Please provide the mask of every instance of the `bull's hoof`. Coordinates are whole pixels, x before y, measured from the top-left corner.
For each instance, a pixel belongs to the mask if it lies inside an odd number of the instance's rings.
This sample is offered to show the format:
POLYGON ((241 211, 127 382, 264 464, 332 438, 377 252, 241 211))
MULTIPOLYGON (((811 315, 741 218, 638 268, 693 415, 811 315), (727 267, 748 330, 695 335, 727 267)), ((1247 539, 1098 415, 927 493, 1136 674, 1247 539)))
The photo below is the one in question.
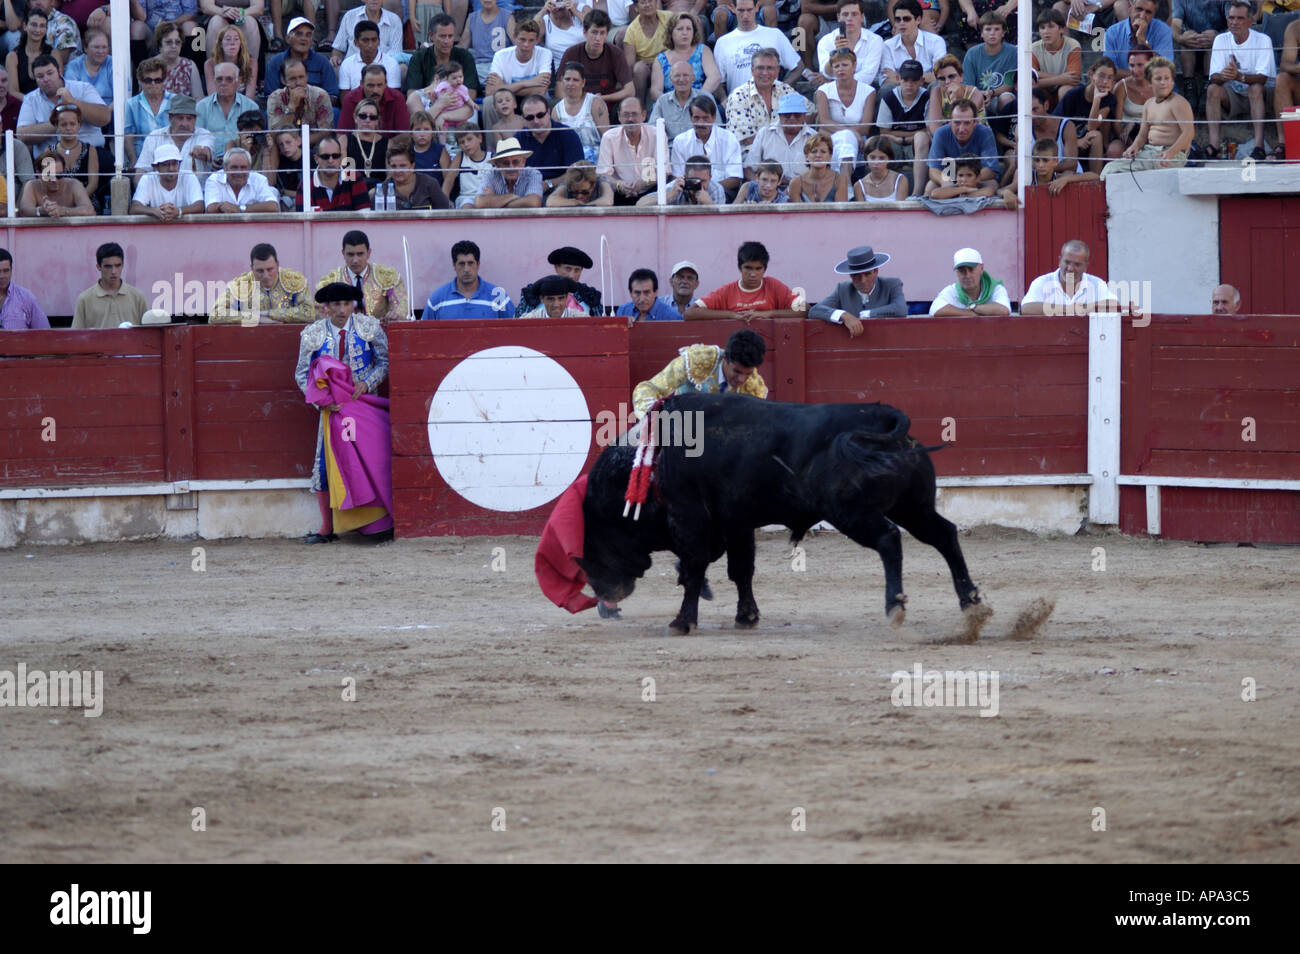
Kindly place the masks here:
POLYGON ((700 594, 701 599, 708 601, 712 601, 714 598, 714 594, 708 581, 707 577, 703 582, 700 594))
POLYGON ((986 604, 981 602, 972 604, 964 609, 962 614, 963 618, 958 630, 954 635, 953 641, 964 643, 973 643, 977 641, 983 628, 993 614, 993 609, 986 604))
POLYGON ((671 635, 680 636, 684 636, 689 634, 691 629, 691 624, 675 618, 668 626, 668 630, 671 635))
POLYGON ((755 613, 751 615, 745 614, 737 614, 735 621, 735 627, 738 629, 754 629, 757 625, 759 621, 759 615, 755 613))
POLYGON ((906 614, 905 608, 901 603, 892 608, 887 615, 892 628, 896 629, 900 628, 904 625, 906 614))

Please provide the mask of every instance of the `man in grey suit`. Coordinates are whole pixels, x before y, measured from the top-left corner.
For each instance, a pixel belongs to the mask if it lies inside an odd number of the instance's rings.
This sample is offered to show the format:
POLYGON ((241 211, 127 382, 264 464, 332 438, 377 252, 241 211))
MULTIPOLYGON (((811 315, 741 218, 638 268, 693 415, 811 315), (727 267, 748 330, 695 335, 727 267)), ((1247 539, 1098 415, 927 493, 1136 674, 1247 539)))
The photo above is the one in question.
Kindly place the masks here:
POLYGON ((839 274, 847 274, 851 280, 838 283, 834 291, 811 309, 807 317, 844 325, 853 339, 863 332, 861 319, 907 316, 908 308, 900 279, 878 277, 878 269, 889 261, 891 256, 885 253, 876 253, 870 245, 850 249, 845 260, 836 265, 834 271, 839 274))

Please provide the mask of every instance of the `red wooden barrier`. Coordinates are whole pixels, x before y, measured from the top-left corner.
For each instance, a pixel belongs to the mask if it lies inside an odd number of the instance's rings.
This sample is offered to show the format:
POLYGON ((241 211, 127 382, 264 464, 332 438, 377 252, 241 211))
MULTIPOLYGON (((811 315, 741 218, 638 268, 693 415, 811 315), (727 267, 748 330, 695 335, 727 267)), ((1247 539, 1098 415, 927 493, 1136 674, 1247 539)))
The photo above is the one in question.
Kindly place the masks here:
POLYGON ((1300 315, 1300 269, 1296 250, 1300 245, 1300 197, 1293 196, 1224 196, 1220 201, 1220 281, 1236 286, 1242 295, 1241 311, 1255 314, 1300 315))
POLYGON ((1073 183, 1053 197, 1044 185, 1026 189, 1025 224, 1025 257, 1024 288, 1039 275, 1055 270, 1059 266, 1060 250, 1063 243, 1074 238, 1084 241, 1090 248, 1089 273, 1104 279, 1108 278, 1107 210, 1105 184, 1100 182, 1073 183))
MULTIPOLYGON (((1300 329, 1291 318, 1240 316, 1156 316, 1148 328, 1126 326, 1123 351, 1121 432, 1121 472, 1126 475, 1171 475, 1180 477, 1297 479, 1300 469, 1300 329)), ((1300 495, 1294 492, 1174 488, 1162 489, 1162 535, 1180 539, 1292 542, 1300 541, 1300 495)), ((1142 487, 1121 488, 1121 529, 1129 533, 1146 531, 1145 497, 1142 487)))

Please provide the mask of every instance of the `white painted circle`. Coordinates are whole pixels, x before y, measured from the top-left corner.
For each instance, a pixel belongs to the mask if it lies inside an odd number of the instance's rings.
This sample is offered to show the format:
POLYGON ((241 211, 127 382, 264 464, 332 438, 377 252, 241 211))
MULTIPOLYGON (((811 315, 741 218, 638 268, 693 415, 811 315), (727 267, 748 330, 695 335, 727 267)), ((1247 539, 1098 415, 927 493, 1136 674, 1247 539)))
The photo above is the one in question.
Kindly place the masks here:
POLYGON ((537 508, 557 498, 580 474, 587 458, 592 436, 591 416, 585 397, 574 378, 560 363, 535 350, 519 346, 504 346, 482 350, 460 361, 440 384, 430 404, 428 422, 429 446, 441 476, 460 496, 479 507, 495 511, 516 512, 537 508))

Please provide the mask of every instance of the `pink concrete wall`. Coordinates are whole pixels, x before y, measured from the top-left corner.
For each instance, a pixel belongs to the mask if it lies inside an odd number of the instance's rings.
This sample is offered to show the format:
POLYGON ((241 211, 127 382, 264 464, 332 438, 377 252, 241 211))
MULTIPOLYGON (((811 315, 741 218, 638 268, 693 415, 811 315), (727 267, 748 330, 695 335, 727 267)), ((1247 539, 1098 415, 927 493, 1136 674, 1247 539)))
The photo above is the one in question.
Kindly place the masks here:
MULTIPOLYGON (((126 249, 125 279, 154 301, 154 282, 173 282, 177 271, 188 281, 226 280, 248 269, 248 249, 264 240, 276 246, 282 266, 305 271, 313 283, 325 271, 341 264, 341 237, 349 228, 361 228, 369 234, 376 262, 402 266, 402 236, 409 241, 417 312, 432 289, 453 277, 449 256, 450 245, 463 237, 479 244, 483 252, 482 275, 516 295, 520 286, 550 272, 545 255, 556 246, 575 245, 597 259, 602 235, 606 236, 613 263, 614 304, 626 301, 626 275, 637 266, 655 268, 663 287, 671 264, 685 258, 699 264, 703 291, 736 279, 735 251, 743 240, 762 240, 772 256, 771 274, 792 286, 803 286, 814 301, 830 292, 837 278, 831 271, 848 247, 865 243, 894 256, 881 274, 902 278, 909 300, 929 300, 952 279, 952 252, 967 245, 980 249, 990 272, 1005 281, 1014 300, 1024 291, 1015 212, 999 210, 943 218, 921 209, 789 211, 780 206, 768 211, 731 210, 648 212, 555 210, 545 213, 332 214, 317 216, 214 217, 207 222, 164 225, 116 219, 61 225, 10 222, 5 246, 15 255, 14 281, 33 290, 49 315, 71 315, 77 295, 95 281, 94 250, 101 242, 116 241, 126 249)), ((583 278, 600 287, 600 264, 583 278)))

